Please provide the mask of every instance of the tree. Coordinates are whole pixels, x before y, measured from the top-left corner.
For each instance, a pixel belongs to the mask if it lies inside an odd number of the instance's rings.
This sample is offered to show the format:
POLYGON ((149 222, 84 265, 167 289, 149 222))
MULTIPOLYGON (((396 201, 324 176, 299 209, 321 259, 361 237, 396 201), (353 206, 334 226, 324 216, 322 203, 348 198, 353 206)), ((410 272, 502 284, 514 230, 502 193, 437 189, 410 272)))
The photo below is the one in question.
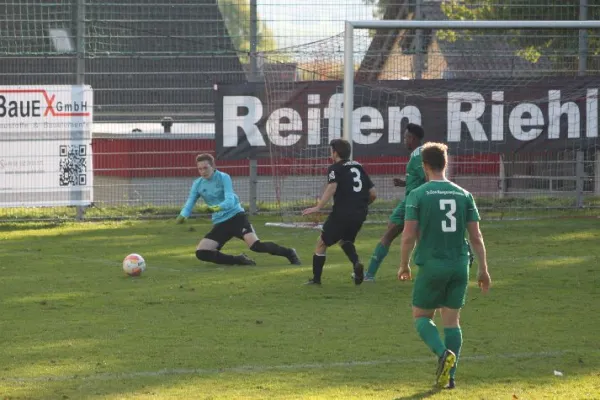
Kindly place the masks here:
MULTIPOLYGON (((580 20, 579 0, 561 0, 560 4, 550 0, 513 0, 509 2, 505 2, 494 0, 455 0, 441 4, 441 9, 450 20, 536 20, 540 21, 563 20, 580 20)), ((556 68, 562 69, 566 67, 565 58, 577 59, 579 46, 579 32, 575 30, 555 30, 545 29, 537 31, 523 31, 519 30, 495 32, 506 36, 515 47, 518 55, 531 62, 537 62, 541 56, 546 56, 554 62, 556 68)), ((590 69, 597 69, 600 65, 599 61, 596 56, 600 55, 600 39, 597 34, 589 37, 588 42, 588 59, 590 69)), ((588 20, 598 20, 600 16, 600 0, 588 0, 588 20)), ((456 36, 457 32, 443 32, 444 39, 451 40, 456 36)))
MULTIPOLYGON (((248 63, 248 55, 250 51, 251 27, 250 8, 250 4, 249 0, 218 0, 218 5, 220 9, 230 37, 236 50, 240 52, 240 60, 244 63, 248 63)), ((276 49, 276 43, 272 31, 257 17, 257 51, 271 51, 276 49)))
MULTIPOLYGON (((489 0, 452 0, 440 3, 441 9, 448 18, 454 20, 579 20, 580 13, 579 8, 580 0, 513 0, 509 1, 489 0)), ((541 56, 546 56, 553 61, 557 69, 567 68, 568 60, 577 65, 579 42, 579 35, 577 30, 553 30, 545 29, 540 31, 529 30, 525 31, 515 30, 509 32, 505 30, 486 33, 504 35, 516 49, 516 54, 531 62, 537 62, 541 56)), ((588 44, 588 70, 600 70, 600 34, 589 35, 588 44)), ((382 18, 388 6, 400 5, 401 0, 362 0, 365 4, 376 5, 375 17, 382 18)), ((474 32, 460 31, 438 31, 438 39, 453 41, 459 36, 468 37, 474 32)), ((600 0, 588 0, 588 20, 600 20, 600 0)), ((409 0, 409 4, 414 7, 419 0, 409 0)), ((571 64, 570 69, 577 68, 571 64)))
POLYGON ((367 5, 376 5, 372 15, 376 18, 381 19, 385 13, 386 9, 389 4, 393 4, 393 0, 363 0, 363 2, 367 5))

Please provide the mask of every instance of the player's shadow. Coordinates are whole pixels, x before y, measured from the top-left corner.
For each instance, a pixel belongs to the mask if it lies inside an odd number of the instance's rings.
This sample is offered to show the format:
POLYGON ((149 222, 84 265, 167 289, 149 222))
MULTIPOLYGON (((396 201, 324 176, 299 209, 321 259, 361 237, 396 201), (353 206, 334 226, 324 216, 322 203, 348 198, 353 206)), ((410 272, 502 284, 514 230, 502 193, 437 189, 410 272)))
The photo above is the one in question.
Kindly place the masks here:
POLYGON ((7 231, 5 232, 18 231, 16 230, 22 231, 51 229, 59 227, 65 224, 67 221, 61 221, 43 222, 31 221, 36 223, 35 224, 31 224, 20 222, 12 222, 0 223, 0 231, 7 231))
POLYGON ((431 389, 418 393, 408 396, 399 397, 394 399, 395 400, 417 400, 426 399, 433 396, 441 391, 439 388, 431 388, 431 389))

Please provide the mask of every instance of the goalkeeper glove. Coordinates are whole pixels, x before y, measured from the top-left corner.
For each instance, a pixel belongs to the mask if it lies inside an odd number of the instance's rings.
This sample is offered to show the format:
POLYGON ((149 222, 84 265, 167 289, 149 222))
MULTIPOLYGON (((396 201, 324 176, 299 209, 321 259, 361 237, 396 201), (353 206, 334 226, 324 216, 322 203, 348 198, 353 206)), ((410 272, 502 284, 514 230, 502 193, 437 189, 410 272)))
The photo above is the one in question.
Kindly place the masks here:
POLYGON ((178 215, 176 219, 176 223, 179 224, 181 224, 185 222, 186 219, 187 218, 181 215, 178 215))
POLYGON ((218 205, 214 205, 212 206, 208 206, 208 210, 211 212, 216 212, 221 211, 221 207, 218 205))

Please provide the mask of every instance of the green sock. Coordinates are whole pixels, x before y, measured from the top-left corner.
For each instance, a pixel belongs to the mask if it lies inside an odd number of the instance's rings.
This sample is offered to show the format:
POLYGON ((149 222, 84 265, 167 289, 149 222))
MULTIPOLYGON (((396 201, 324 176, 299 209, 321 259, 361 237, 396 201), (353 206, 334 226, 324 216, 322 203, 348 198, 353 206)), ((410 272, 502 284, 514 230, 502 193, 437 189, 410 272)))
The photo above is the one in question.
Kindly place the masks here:
POLYGON ((371 257, 367 273, 367 276, 371 277, 375 277, 376 274, 382 262, 387 255, 389 251, 389 247, 384 246, 380 241, 376 247, 371 257))
POLYGON ((425 343, 438 357, 442 356, 446 349, 446 347, 442 341, 437 328, 437 327, 431 318, 421 317, 415 319, 415 326, 420 337, 425 343))
POLYGON ((456 327, 452 328, 445 328, 444 331, 445 344, 447 348, 455 353, 456 357, 456 361, 455 366, 451 369, 450 373, 450 377, 454 378, 462 345, 462 331, 460 327, 456 327))

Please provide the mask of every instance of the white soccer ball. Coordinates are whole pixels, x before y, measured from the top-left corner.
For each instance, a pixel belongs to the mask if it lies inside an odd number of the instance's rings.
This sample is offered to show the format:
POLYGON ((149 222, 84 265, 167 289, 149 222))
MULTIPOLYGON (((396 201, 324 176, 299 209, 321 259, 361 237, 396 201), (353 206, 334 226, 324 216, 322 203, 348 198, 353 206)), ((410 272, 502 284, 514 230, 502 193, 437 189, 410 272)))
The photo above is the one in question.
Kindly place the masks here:
POLYGON ((146 264, 144 259, 140 254, 132 253, 125 257, 123 261, 123 269, 126 274, 130 276, 140 276, 144 272, 146 268, 146 264))

